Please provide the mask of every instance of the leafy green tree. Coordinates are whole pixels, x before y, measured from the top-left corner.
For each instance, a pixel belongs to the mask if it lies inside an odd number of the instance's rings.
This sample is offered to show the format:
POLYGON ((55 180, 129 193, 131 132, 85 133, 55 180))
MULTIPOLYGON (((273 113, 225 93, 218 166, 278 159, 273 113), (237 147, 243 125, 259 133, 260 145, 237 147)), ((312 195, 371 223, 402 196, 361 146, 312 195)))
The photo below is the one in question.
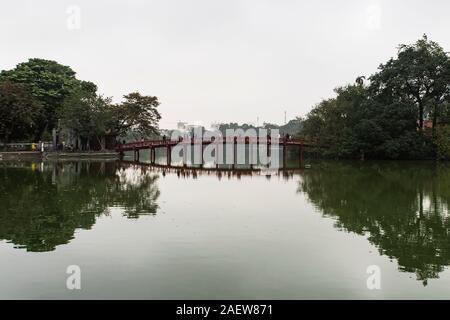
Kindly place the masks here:
POLYGON ((322 149, 325 156, 332 157, 354 157, 359 156, 362 150, 366 149, 370 142, 371 137, 363 137, 367 129, 372 129, 372 134, 377 135, 377 129, 374 123, 364 121, 364 114, 368 112, 368 101, 366 88, 359 85, 355 86, 351 85, 346 87, 338 88, 335 91, 338 97, 322 101, 316 106, 307 116, 303 123, 302 134, 306 139, 324 148, 322 149))
POLYGON ((93 83, 77 80, 75 76, 76 74, 70 67, 59 64, 57 62, 43 59, 31 59, 27 62, 18 64, 15 69, 0 72, 0 82, 8 81, 27 85, 30 89, 34 97, 39 101, 43 108, 43 112, 37 122, 37 135, 41 135, 45 131, 50 131, 57 126, 57 115, 66 97, 70 95, 75 90, 81 88, 86 91, 96 91, 96 87, 93 83))
POLYGON ((398 102, 390 103, 371 96, 368 88, 359 85, 343 87, 336 89, 337 97, 323 101, 310 112, 304 121, 302 133, 306 139, 319 145, 323 156, 334 158, 379 158, 396 159, 421 158, 430 154, 430 150, 424 147, 428 139, 417 131, 416 120, 416 115, 408 104, 398 102))
POLYGON ((400 45, 397 58, 392 58, 385 64, 380 65, 379 72, 375 74, 370 78, 372 87, 374 94, 388 96, 394 101, 400 101, 408 103, 413 108, 417 115, 419 129, 423 131, 424 125, 424 120, 428 114, 431 116, 433 121, 433 126, 436 127, 440 110, 444 102, 450 100, 450 60, 448 55, 438 43, 429 40, 425 34, 422 39, 411 45, 400 45))
POLYGON ((436 147, 437 157, 438 159, 442 160, 446 160, 450 159, 450 126, 448 125, 444 125, 446 126, 441 126, 437 128, 436 133, 434 139, 436 147))
POLYGON ((64 102, 59 116, 61 120, 61 127, 68 129, 85 143, 91 139, 96 139, 103 150, 105 148, 103 139, 105 135, 115 135, 124 136, 132 132, 134 136, 146 137, 158 132, 158 124, 161 117, 157 109, 159 105, 158 98, 151 96, 143 96, 136 92, 125 96, 125 101, 120 104, 112 104, 112 100, 98 95, 92 92, 80 89, 72 93, 64 102))
POLYGON ((95 138, 103 149, 102 137, 111 131, 112 121, 111 99, 99 96, 92 92, 81 90, 77 90, 68 97, 64 102, 62 108, 59 113, 60 123, 61 127, 70 130, 72 134, 81 139, 86 144, 88 140, 95 138))
POLYGON ((13 141, 25 140, 32 138, 35 129, 37 125, 36 121, 39 117, 41 113, 41 106, 24 85, 16 84, 8 82, 0 82, 0 140, 6 143, 13 141))
POLYGON ((158 133, 158 126, 161 116, 158 110, 160 103, 157 97, 153 96, 144 96, 137 92, 134 92, 124 96, 124 100, 122 103, 111 106, 111 114, 114 132, 118 135, 124 135, 131 131, 143 137, 158 133))
POLYGON ((60 123, 61 127, 66 129, 71 130, 74 135, 80 138, 88 139, 92 133, 93 129, 92 113, 91 108, 91 102, 94 97, 87 96, 84 92, 80 90, 75 92, 66 98, 59 113, 60 123))
POLYGON ((306 116, 302 133, 305 138, 323 147, 320 151, 322 155, 337 158, 386 158, 390 159, 429 158, 436 155, 435 144, 427 132, 423 132, 424 120, 432 118, 434 132, 441 125, 450 123, 450 61, 448 56, 438 44, 428 40, 425 36, 414 44, 400 46, 398 57, 390 59, 387 63, 380 66, 380 70, 369 78, 370 83, 364 86, 364 77, 358 77, 355 85, 350 85, 336 89, 336 97, 321 102, 306 116))

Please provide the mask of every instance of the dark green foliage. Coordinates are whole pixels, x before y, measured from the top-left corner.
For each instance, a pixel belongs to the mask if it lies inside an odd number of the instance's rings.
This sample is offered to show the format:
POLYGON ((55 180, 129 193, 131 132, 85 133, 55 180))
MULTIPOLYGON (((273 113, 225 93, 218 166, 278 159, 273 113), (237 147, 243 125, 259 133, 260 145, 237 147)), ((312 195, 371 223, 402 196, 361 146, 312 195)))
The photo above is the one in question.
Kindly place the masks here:
POLYGON ((111 108, 111 99, 96 95, 95 93, 79 90, 68 97, 64 102, 61 110, 59 114, 60 124, 62 128, 67 129, 74 135, 85 141, 95 138, 103 150, 104 146, 102 144, 101 137, 111 132, 112 121, 111 108))
POLYGON ((27 62, 21 63, 14 69, 0 72, 0 82, 7 81, 26 85, 31 91, 34 97, 39 101, 42 106, 43 110, 35 121, 37 124, 37 134, 41 135, 45 130, 50 131, 57 126, 57 115, 60 110, 65 99, 75 90, 82 88, 85 90, 96 91, 96 87, 93 83, 77 80, 75 76, 76 74, 70 67, 64 66, 54 61, 39 59, 31 59, 27 62))
POLYGON ((273 129, 277 129, 282 136, 288 134, 293 137, 297 136, 302 127, 302 121, 299 117, 295 119, 291 120, 286 124, 282 126, 270 123, 264 123, 262 127, 257 127, 253 125, 245 123, 241 125, 237 123, 220 124, 219 129, 220 132, 225 135, 227 129, 237 130, 238 129, 246 130, 250 129, 254 129, 258 132, 259 128, 267 129, 269 132, 273 129))
POLYGON ((110 98, 105 98, 97 94, 97 86, 91 82, 81 81, 75 78, 76 73, 69 67, 61 65, 54 61, 39 59, 32 59, 18 65, 15 69, 0 72, 0 141, 35 140, 51 140, 52 129, 63 130, 84 141, 96 140, 103 149, 105 140, 100 137, 123 135, 131 131, 141 136, 149 135, 158 131, 158 124, 161 117, 157 109, 159 102, 156 96, 144 96, 139 93, 135 92, 125 96, 122 104, 112 104, 110 98))
POLYGON ((111 106, 112 115, 111 113, 115 133, 119 135, 123 135, 130 131, 131 131, 142 137, 148 136, 158 132, 158 124, 161 116, 157 108, 160 104, 157 97, 151 96, 144 96, 137 92, 134 92, 124 96, 124 101, 120 104, 111 106))
POLYGON ((322 102, 311 111, 304 122, 302 134, 305 138, 323 147, 320 151, 324 157, 340 158, 422 159, 436 157, 436 149, 433 137, 440 126, 449 122, 450 78, 450 58, 438 44, 428 40, 425 36, 413 45, 400 45, 398 57, 381 65, 378 72, 369 78, 370 83, 365 87, 363 77, 358 77, 356 85, 350 85, 336 89, 336 97, 322 102), (428 120, 432 125, 432 129, 427 129, 424 123, 428 120))
POLYGON ((77 90, 65 100, 59 116, 63 128, 68 129, 75 135, 84 140, 92 139, 96 139, 102 147, 101 137, 106 135, 123 136, 128 133, 132 133, 140 138, 145 137, 158 132, 158 123, 161 117, 157 109, 159 105, 157 97, 149 96, 144 96, 137 92, 124 96, 124 102, 120 104, 112 104, 110 98, 105 98, 94 93, 81 90, 77 90))
POLYGON ((437 158, 441 160, 450 160, 450 125, 444 125, 446 126, 441 126, 437 129, 436 134, 434 140, 436 148, 437 158))
POLYGON ((0 140, 5 142, 26 140, 32 137, 38 124, 35 120, 40 117, 42 109, 40 104, 32 95, 28 89, 24 85, 11 83, 12 82, 0 82, 0 140))

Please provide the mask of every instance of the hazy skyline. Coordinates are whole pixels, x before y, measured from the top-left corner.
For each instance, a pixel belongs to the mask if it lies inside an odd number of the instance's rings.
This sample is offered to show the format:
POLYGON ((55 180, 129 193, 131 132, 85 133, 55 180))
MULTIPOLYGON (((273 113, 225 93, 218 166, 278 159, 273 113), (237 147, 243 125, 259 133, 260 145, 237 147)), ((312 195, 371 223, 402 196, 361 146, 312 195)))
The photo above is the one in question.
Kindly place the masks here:
POLYGON ((41 58, 55 60, 74 69, 80 79, 92 81, 98 85, 100 93, 118 100, 125 94, 137 90, 144 94, 157 95, 161 102, 162 128, 175 127, 177 120, 208 125, 212 122, 256 122, 258 116, 261 122, 283 123, 285 110, 289 119, 304 115, 321 99, 331 97, 335 87, 351 83, 360 75, 368 76, 376 71, 378 65, 395 55, 398 44, 414 42, 425 33, 450 52, 449 26, 448 14, 450 5, 447 1, 434 0, 432 8, 424 1, 389 0, 301 1, 230 0, 226 1, 202 0, 186 1, 164 0, 94 1, 19 0, 3 3, 0 12, 0 34, 2 41, 0 70, 9 69, 29 58, 41 58))

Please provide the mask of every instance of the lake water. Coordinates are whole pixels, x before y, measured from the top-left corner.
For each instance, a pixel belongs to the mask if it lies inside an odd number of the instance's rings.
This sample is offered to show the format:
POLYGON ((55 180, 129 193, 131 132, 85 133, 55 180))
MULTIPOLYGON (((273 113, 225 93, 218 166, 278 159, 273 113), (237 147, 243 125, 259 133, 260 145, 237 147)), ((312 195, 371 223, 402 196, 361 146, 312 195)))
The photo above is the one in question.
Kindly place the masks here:
POLYGON ((309 169, 271 175, 245 171, 220 173, 207 171, 173 170, 112 162, 65 162, 61 163, 0 163, 0 298, 42 298, 75 299, 88 298, 187 299, 369 299, 450 298, 450 224, 449 215, 450 193, 450 166, 445 164, 398 162, 312 162, 309 169), (67 266, 78 265, 81 270, 81 290, 67 290, 67 266), (369 266, 378 267, 381 289, 369 290, 367 284, 369 266))

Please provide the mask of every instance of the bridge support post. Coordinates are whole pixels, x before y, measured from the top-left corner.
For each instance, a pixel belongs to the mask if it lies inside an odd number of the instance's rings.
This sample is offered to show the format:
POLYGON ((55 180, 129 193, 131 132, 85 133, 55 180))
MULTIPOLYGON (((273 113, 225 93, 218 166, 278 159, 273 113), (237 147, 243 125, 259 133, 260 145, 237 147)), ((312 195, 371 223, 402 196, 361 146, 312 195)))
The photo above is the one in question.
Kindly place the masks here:
POLYGON ((167 165, 170 166, 171 166, 171 147, 169 146, 167 146, 166 149, 167 165))
MULTIPOLYGON (((187 151, 188 145, 186 142, 183 147, 183 166, 186 167, 187 165, 187 151)), ((191 144, 189 144, 189 147, 191 147, 191 144)))
POLYGON ((204 164, 204 158, 203 151, 204 153, 203 139, 200 144, 200 159, 201 163, 200 167, 203 168, 204 164))
POLYGON ((300 167, 302 167, 304 162, 303 146, 304 145, 300 145, 299 148, 299 163, 300 167))
POLYGON ((237 166, 237 137, 234 137, 233 155, 233 169, 236 164, 237 166))
POLYGON ((139 149, 134 149, 134 160, 135 162, 139 162, 139 158, 140 154, 139 149))
POLYGON ((150 151, 150 160, 151 164, 155 164, 156 154, 156 150, 155 148, 151 148, 150 151))

